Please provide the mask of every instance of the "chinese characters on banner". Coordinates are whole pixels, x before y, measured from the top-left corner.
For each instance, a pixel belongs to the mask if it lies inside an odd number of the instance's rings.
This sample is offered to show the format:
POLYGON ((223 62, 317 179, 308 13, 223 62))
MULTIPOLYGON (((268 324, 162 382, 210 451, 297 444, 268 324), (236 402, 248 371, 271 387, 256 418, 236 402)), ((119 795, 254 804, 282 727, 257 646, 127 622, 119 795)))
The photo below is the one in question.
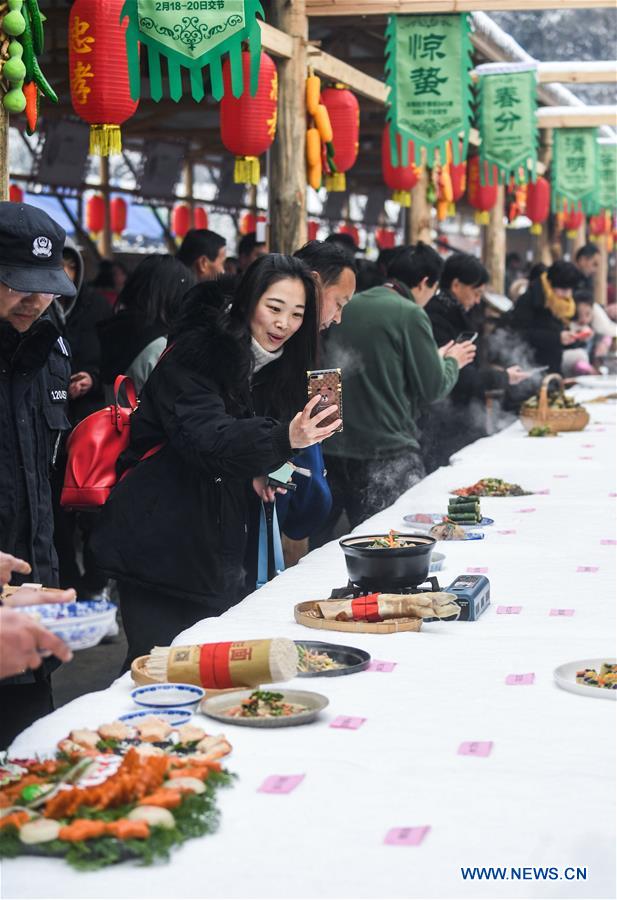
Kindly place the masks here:
POLYGON ((387 119, 390 123, 392 165, 423 164, 422 151, 426 150, 426 163, 431 167, 436 150, 442 161, 446 161, 446 145, 451 141, 453 164, 458 164, 466 158, 470 127, 472 94, 470 77, 471 57, 470 24, 466 14, 449 15, 411 15, 391 16, 386 29, 386 82, 389 88, 387 119), (414 142, 415 160, 408 160, 408 141, 414 142), (401 136, 399 161, 397 133, 401 136))
POLYGON ((592 214, 597 207, 598 174, 597 145, 597 128, 564 128, 555 130, 552 172, 552 202, 553 212, 561 211, 565 204, 576 208, 580 207, 585 214, 592 214))
POLYGON ((490 179, 495 167, 500 181, 508 181, 512 175, 518 180, 535 180, 536 174, 538 129, 536 123, 536 78, 535 67, 503 64, 486 64, 475 69, 478 76, 479 126, 481 139, 480 152, 481 162, 489 164, 480 168, 482 174, 487 171, 490 179))
POLYGON ((613 212, 617 211, 617 142, 605 142, 601 139, 598 143, 598 189, 597 206, 598 210, 605 210, 613 212))
POLYGON ((132 97, 137 98, 140 92, 140 67, 139 44, 146 46, 151 98, 158 102, 163 95, 162 57, 166 58, 170 98, 177 102, 183 94, 182 67, 189 70, 191 95, 198 103, 204 96, 203 70, 208 66, 214 100, 220 100, 224 92, 222 69, 222 56, 228 53, 231 67, 231 89, 234 97, 239 97, 243 92, 242 46, 245 42, 251 55, 250 92, 253 96, 257 90, 261 49, 261 31, 257 17, 263 18, 263 9, 259 0, 126 0, 122 14, 130 19, 126 39, 132 97))

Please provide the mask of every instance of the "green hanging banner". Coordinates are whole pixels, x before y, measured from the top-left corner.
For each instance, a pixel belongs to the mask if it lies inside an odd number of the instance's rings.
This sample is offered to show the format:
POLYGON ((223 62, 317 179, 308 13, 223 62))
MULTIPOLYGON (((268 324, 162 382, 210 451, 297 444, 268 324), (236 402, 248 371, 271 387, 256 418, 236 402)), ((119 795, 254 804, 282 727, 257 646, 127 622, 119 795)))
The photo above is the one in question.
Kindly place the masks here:
POLYGON ((412 140, 415 150, 415 165, 423 165, 422 150, 426 150, 426 164, 432 167, 434 154, 439 151, 441 163, 446 161, 446 145, 451 142, 453 164, 466 160, 472 110, 470 18, 465 14, 448 15, 396 15, 390 17, 386 29, 386 83, 389 88, 388 108, 386 118, 390 124, 391 158, 393 166, 408 165, 408 142, 412 140), (401 136, 401 160, 398 159, 397 133, 401 136))
POLYGON ((564 128, 555 130, 552 169, 552 212, 562 212, 565 203, 574 208, 580 208, 586 214, 594 214, 598 205, 598 187, 597 128, 564 128))
POLYGON ((513 175, 517 181, 536 181, 538 134, 536 119, 536 64, 505 64, 495 63, 477 66, 478 83, 479 127, 481 137, 480 154, 482 165, 480 170, 482 175, 487 171, 490 184, 495 168, 499 182, 507 182, 513 175))
POLYGON ((192 98, 199 103, 204 97, 203 69, 208 67, 214 100, 220 100, 224 93, 222 58, 224 54, 229 54, 232 94, 238 98, 243 92, 242 43, 247 41, 251 55, 250 93, 254 95, 257 90, 261 49, 261 30, 257 17, 263 18, 264 14, 259 0, 131 0, 126 0, 122 10, 122 19, 128 17, 129 21, 126 37, 131 97, 135 100, 140 97, 140 61, 139 44, 147 50, 150 93, 153 100, 160 101, 163 95, 163 81, 161 57, 166 57, 170 97, 177 102, 182 98, 182 67, 189 70, 192 98))
POLYGON ((598 143, 597 151, 598 155, 598 196, 597 211, 606 210, 614 214, 617 210, 617 142, 600 139, 598 143))

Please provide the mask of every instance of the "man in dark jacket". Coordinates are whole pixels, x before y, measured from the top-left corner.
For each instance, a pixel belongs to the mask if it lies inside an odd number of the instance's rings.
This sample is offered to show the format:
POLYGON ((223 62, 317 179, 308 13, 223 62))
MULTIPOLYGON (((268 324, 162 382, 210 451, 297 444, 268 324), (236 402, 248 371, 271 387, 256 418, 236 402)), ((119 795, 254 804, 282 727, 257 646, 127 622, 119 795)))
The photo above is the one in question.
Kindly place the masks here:
MULTIPOLYGON (((84 263, 81 255, 72 241, 67 237, 63 251, 63 268, 77 291, 76 295, 56 297, 50 309, 50 316, 69 345, 71 353, 71 377, 68 392, 68 414, 73 427, 90 414, 105 405, 100 369, 101 361, 101 347, 97 330, 98 324, 112 317, 112 309, 106 299, 84 283, 84 263)), ((52 485, 55 527, 54 540, 59 562, 60 585, 65 588, 71 585, 78 587, 80 596, 89 599, 106 599, 104 592, 107 580, 96 568, 89 552, 89 536, 94 524, 96 512, 77 513, 63 509, 60 504, 66 461, 65 447, 61 444, 57 465, 52 474, 52 485), (84 572, 83 577, 77 562, 75 540, 78 525, 82 530, 84 572)))
POLYGON ((484 344, 482 332, 484 323, 481 317, 476 315, 489 279, 489 273, 479 259, 469 254, 455 253, 446 260, 440 282, 440 291, 425 307, 437 344, 441 346, 474 334, 478 351, 472 363, 463 369, 447 400, 434 404, 425 416, 422 423, 423 437, 423 453, 428 472, 449 463, 450 456, 465 446, 488 433, 486 394, 499 391, 503 396, 509 386, 518 384, 529 376, 517 364, 505 368, 487 364, 488 349, 484 344))
MULTIPOLYGON (((32 206, 0 202, 0 546, 4 551, 29 562, 32 568, 32 580, 50 586, 58 585, 58 565, 53 543, 53 517, 49 475, 62 434, 69 426, 66 411, 70 370, 69 350, 50 319, 43 315, 57 294, 73 295, 75 288, 62 269, 62 250, 66 233, 46 214, 32 206)), ((53 710, 49 672, 58 664, 50 659, 39 668, 0 682, 0 746, 4 746, 35 719, 53 710)))

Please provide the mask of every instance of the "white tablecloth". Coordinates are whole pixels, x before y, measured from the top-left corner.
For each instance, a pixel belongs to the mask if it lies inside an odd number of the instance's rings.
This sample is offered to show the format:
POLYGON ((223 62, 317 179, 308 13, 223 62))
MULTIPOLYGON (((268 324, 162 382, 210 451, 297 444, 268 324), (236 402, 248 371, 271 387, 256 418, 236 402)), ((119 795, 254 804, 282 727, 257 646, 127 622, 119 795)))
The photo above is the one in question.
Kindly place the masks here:
MULTIPOLYGON (((368 635, 307 630, 293 621, 294 603, 328 596, 331 589, 347 582, 343 555, 335 542, 312 554, 219 619, 204 620, 177 637, 176 644, 280 636, 346 643, 367 649, 375 659, 396 662, 394 672, 365 672, 349 677, 295 680, 294 687, 325 692, 331 703, 317 722, 305 727, 270 730, 225 728, 235 749, 227 764, 240 777, 233 788, 219 793, 222 822, 216 835, 187 842, 167 865, 146 869, 126 864, 97 873, 77 874, 62 862, 23 858, 2 864, 2 897, 226 897, 395 897, 408 898, 615 897, 615 703, 564 692, 553 683, 553 668, 567 661, 615 655, 614 602, 615 534, 615 405, 591 405, 592 421, 585 432, 530 440, 519 424, 463 450, 451 467, 437 471, 358 531, 403 527, 405 513, 444 511, 449 490, 488 476, 502 477, 548 494, 482 501, 482 512, 496 520, 483 541, 438 545, 447 555, 442 586, 469 568, 488 567, 493 604, 477 623, 431 623, 418 634, 368 635), (288 795, 261 794, 257 788, 271 774, 304 774, 304 781, 288 795), (431 826, 419 846, 385 846, 383 837, 394 827, 431 826), (461 867, 507 867, 508 880, 463 880, 461 867), (456 753, 463 741, 493 741, 492 753, 483 759, 456 753), (328 727, 337 715, 365 717, 364 725, 355 731, 328 727), (506 675, 534 672, 534 684, 508 686, 506 675), (557 880, 535 880, 532 867, 557 867, 557 880), (563 878, 565 867, 586 868, 586 880, 570 881, 563 878), (519 615, 497 614, 497 606, 522 606, 519 615), (576 610, 572 616, 549 616, 554 608, 576 610)), ((47 751, 73 727, 95 726, 132 709, 128 675, 105 691, 81 697, 30 727, 12 745, 15 756, 47 751)), ((220 730, 215 722, 201 719, 213 734, 220 730)), ((578 396, 588 398, 598 393, 581 389, 578 396)))

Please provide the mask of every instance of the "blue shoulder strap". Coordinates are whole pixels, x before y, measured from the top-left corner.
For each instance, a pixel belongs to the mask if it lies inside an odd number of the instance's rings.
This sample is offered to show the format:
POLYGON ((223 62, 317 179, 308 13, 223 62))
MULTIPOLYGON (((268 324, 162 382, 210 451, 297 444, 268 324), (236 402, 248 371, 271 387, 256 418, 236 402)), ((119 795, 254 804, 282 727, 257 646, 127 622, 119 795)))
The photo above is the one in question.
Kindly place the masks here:
MULTIPOLYGON (((263 502, 260 503, 260 511, 259 539, 258 550, 258 570, 256 587, 259 588, 268 582, 268 526, 263 502)), ((272 525, 272 534, 274 557, 274 563, 276 574, 280 574, 285 569, 280 531, 276 511, 276 504, 272 504, 273 508, 272 525)))

